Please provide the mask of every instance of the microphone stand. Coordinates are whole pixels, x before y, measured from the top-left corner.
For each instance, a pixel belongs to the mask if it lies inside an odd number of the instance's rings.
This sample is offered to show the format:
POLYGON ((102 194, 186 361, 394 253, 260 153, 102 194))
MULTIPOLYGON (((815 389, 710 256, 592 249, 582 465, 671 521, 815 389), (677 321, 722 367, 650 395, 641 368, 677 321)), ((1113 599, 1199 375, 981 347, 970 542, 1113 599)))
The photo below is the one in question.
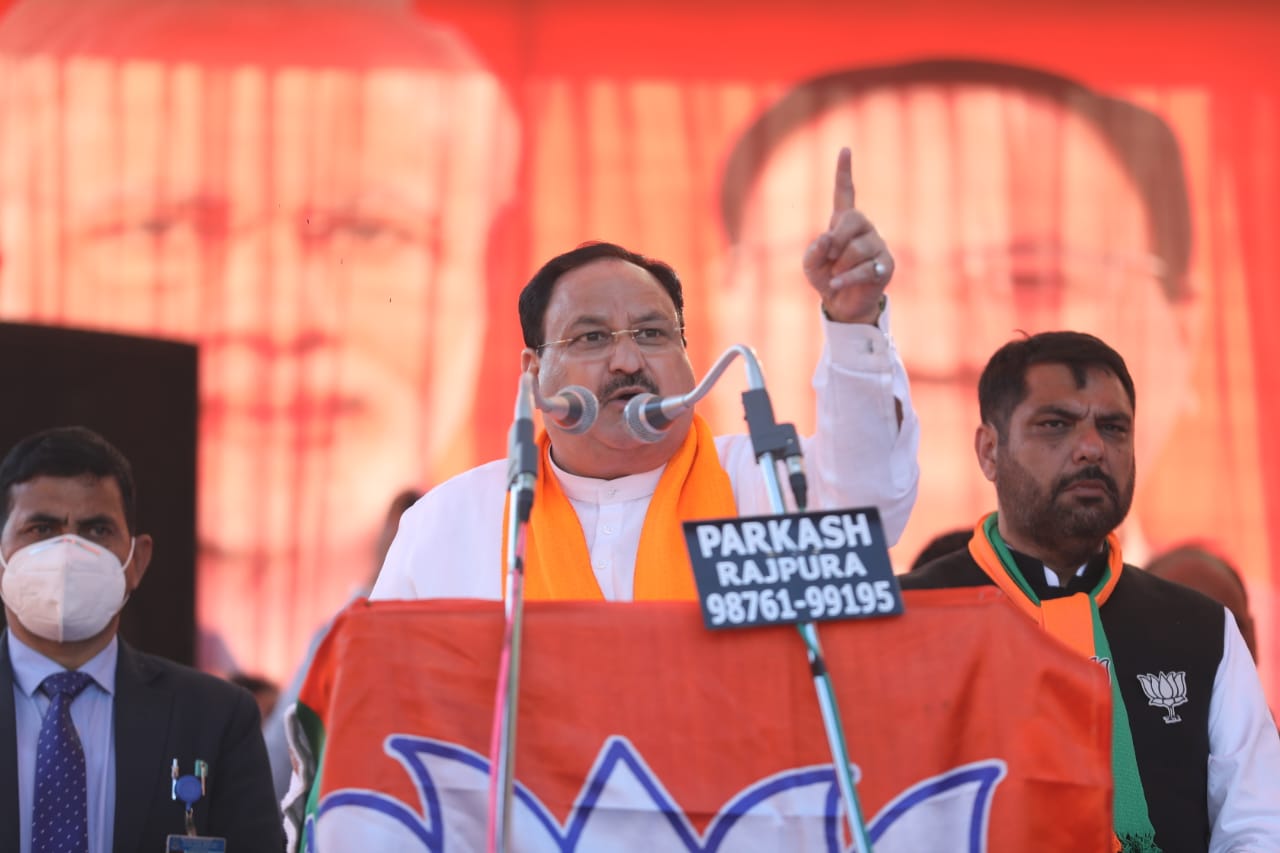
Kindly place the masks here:
MULTIPOLYGON (((741 355, 745 362, 749 390, 743 393, 744 410, 754 451, 761 467, 773 510, 777 514, 785 513, 786 509, 777 473, 776 460, 781 457, 786 464, 798 510, 804 511, 807 491, 798 435, 793 424, 777 424, 758 360, 752 348, 736 344, 721 356, 703 381, 685 396, 690 403, 704 396, 735 356, 741 355)), ((805 644, 838 785, 845 806, 856 853, 871 853, 872 849, 850 768, 850 763, 834 689, 830 679, 814 622, 806 619, 796 626, 805 644)))
POLYGON ((508 440, 508 521, 506 535, 507 570, 504 600, 505 629, 496 688, 490 749, 488 844, 488 853, 504 853, 509 847, 514 784, 514 763, 522 630, 525 533, 533 503, 539 458, 534 435, 532 414, 536 387, 531 374, 523 373, 520 378, 515 407, 515 413, 508 440))

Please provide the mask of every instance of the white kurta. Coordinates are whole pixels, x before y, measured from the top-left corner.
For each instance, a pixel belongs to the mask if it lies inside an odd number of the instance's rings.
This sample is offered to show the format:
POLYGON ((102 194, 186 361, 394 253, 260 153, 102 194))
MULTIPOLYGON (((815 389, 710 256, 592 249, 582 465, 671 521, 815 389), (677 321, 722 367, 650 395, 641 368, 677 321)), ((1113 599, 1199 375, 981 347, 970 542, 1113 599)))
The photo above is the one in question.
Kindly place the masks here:
MULTIPOLYGON (((889 311, 886 307, 877 326, 823 322, 826 344, 813 381, 817 396, 816 432, 802 441, 809 486, 809 509, 878 506, 890 546, 899 538, 915 500, 918 477, 919 424, 911 404, 905 370, 888 333, 889 311), (896 400, 902 405, 902 422, 899 427, 896 400)), ((507 462, 501 459, 470 470, 435 487, 405 513, 371 595, 372 599, 459 598, 500 599, 504 511, 507 485, 507 462)), ((581 522, 593 568, 606 600, 632 599, 634 564, 644 517, 662 469, 612 480, 597 480, 570 475, 552 466, 581 522)), ((740 515, 769 514, 773 508, 748 435, 716 436, 719 458, 731 481, 740 515)))

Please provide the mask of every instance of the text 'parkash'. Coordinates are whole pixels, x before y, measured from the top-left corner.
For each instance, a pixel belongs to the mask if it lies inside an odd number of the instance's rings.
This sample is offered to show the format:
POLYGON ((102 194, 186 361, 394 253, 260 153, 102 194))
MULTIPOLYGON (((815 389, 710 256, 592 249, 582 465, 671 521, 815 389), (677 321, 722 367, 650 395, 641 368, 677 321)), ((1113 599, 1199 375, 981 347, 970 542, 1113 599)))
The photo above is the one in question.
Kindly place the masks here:
POLYGON ((715 524, 700 523, 697 528, 698 545, 703 559, 788 554, 871 546, 872 542, 870 525, 866 513, 823 515, 817 519, 806 517, 742 521, 736 520, 715 524))

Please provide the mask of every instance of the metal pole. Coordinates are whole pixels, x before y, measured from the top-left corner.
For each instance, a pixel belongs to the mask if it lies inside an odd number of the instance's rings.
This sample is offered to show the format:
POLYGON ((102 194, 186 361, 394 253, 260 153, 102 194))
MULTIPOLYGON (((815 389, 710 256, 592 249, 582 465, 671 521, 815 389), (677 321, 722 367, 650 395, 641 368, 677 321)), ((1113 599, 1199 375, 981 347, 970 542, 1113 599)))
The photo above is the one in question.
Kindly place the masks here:
POLYGON ((531 374, 521 374, 515 408, 515 415, 508 440, 508 523, 506 533, 507 572, 504 600, 505 630, 495 693, 495 714, 491 737, 489 787, 489 823, 487 829, 487 848, 490 853, 505 853, 510 841, 512 804, 514 789, 514 763, 519 690, 520 656, 522 645, 523 581, 525 539, 524 534, 533 502, 538 468, 538 450, 533 433, 534 384, 531 374))
MULTIPOLYGON (((835 776, 846 810, 850 831, 857 853, 872 853, 871 843, 865 829, 865 821, 860 808, 846 747, 841 734, 840 716, 834 691, 828 676, 815 624, 811 621, 797 623, 797 629, 805 643, 825 732, 832 757, 835 776)), ((775 513, 784 513, 785 509, 775 463, 772 453, 764 453, 759 460, 775 513)))

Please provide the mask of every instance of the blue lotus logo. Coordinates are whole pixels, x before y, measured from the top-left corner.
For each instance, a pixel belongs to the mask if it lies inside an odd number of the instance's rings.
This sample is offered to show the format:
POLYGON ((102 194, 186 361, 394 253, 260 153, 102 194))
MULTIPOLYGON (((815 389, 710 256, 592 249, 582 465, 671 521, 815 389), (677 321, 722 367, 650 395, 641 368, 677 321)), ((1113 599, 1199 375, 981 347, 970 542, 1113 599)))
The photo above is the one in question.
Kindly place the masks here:
MULTIPOLYGON (((843 853, 848 847, 842 836, 842 804, 831 765, 792 769, 755 782, 726 802, 700 833, 627 739, 615 736, 606 740, 565 821, 560 823, 529 789, 516 782, 512 819, 513 848, 521 853, 593 853, 617 851, 687 851, 694 853, 762 853, 780 850, 843 853)), ((396 735, 387 738, 385 750, 406 768, 419 794, 416 809, 378 791, 347 789, 330 792, 307 820, 304 849, 311 852, 388 850, 441 853, 484 850, 487 807, 488 759, 454 744, 416 736, 396 735)), ((971 853, 986 852, 988 817, 994 789, 1006 775, 1005 762, 993 759, 958 767, 909 787, 887 805, 869 822, 868 831, 877 853, 911 853, 941 849, 971 853)))

